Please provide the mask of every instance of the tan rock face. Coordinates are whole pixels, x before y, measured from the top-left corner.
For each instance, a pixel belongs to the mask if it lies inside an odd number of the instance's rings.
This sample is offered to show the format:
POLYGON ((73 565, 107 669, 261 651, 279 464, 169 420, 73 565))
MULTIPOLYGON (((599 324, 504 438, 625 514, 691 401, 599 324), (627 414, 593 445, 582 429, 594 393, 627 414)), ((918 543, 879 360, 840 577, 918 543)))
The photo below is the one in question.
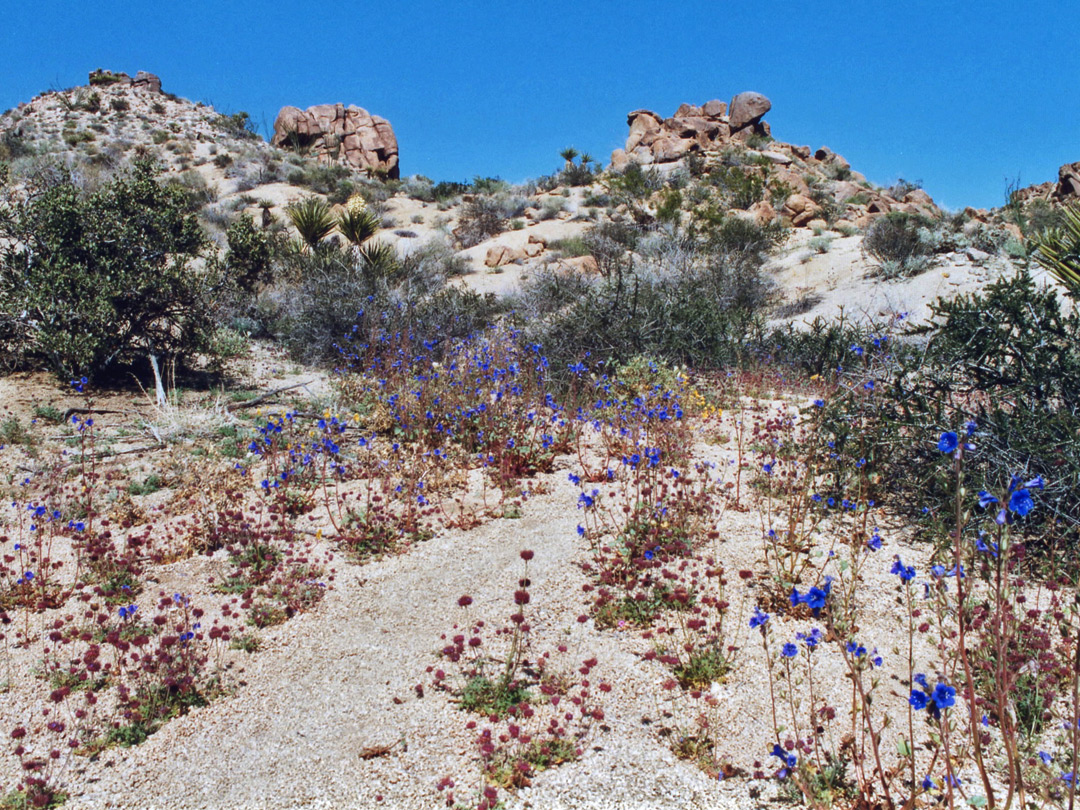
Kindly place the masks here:
POLYGON ((383 174, 392 179, 400 177, 398 146, 397 141, 389 121, 354 105, 326 104, 312 106, 305 111, 291 106, 282 107, 275 121, 272 144, 280 147, 307 150, 313 154, 339 160, 357 169, 383 174))

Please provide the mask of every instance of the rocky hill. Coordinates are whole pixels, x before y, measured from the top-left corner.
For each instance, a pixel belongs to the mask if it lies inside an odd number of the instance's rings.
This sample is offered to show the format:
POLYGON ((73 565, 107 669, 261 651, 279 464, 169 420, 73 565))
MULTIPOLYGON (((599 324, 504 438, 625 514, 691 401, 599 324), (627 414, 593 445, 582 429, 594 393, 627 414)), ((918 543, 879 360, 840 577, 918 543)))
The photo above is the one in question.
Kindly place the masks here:
MULTIPOLYGON (((170 181, 186 187, 210 234, 222 245, 227 224, 244 213, 271 229, 290 230, 285 208, 306 197, 318 195, 337 207, 359 192, 379 219, 377 239, 394 247, 400 256, 439 254, 442 272, 476 291, 508 294, 523 279, 546 267, 588 273, 598 267, 582 237, 609 226, 631 226, 644 232, 690 226, 706 209, 764 226, 794 229, 771 261, 779 291, 776 318, 827 314, 846 304, 869 314, 899 308, 921 312, 937 293, 973 288, 1006 269, 1024 253, 1020 229, 985 211, 947 217, 924 190, 903 180, 888 188, 875 185, 834 150, 775 139, 766 118, 773 104, 761 93, 739 93, 730 100, 681 105, 669 118, 645 109, 629 113, 626 145, 613 153, 607 168, 573 153, 554 173, 518 187, 490 177, 470 183, 439 183, 417 176, 400 179, 399 145, 390 122, 355 105, 335 104, 281 108, 270 144, 261 139, 247 113, 226 114, 164 91, 158 76, 96 70, 85 86, 46 92, 0 116, 0 160, 9 163, 14 180, 26 180, 46 165, 65 164, 91 186, 144 155, 159 161, 170 181), (890 216, 908 217, 922 244, 917 273, 906 270, 882 286, 882 259, 867 251, 863 238, 877 220, 890 216)), ((1035 187, 1024 194, 1057 198, 1080 182, 1066 171, 1054 189, 1035 187)))

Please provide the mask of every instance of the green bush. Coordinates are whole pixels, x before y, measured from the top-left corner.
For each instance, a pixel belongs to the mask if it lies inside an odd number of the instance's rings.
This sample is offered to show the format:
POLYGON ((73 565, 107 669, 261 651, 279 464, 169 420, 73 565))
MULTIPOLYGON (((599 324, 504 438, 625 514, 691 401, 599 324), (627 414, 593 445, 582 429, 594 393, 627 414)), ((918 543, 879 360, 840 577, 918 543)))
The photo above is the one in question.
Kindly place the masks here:
POLYGON ((243 215, 229 226, 226 233, 228 247, 225 256, 225 265, 228 276, 241 290, 252 291, 259 285, 270 281, 272 264, 275 251, 273 238, 263 230, 256 226, 251 216, 243 215))
POLYGON ((930 250, 920 237, 919 229, 925 224, 919 217, 902 212, 891 212, 877 219, 867 229, 863 245, 865 250, 881 264, 883 276, 890 277, 915 275, 925 269, 929 263, 930 250))
POLYGON ((183 191, 157 183, 155 168, 147 162, 137 162, 131 172, 91 193, 82 193, 68 177, 25 202, 17 203, 0 221, 0 338, 8 355, 46 363, 59 375, 94 375, 147 353, 182 359, 203 347, 212 331, 210 300, 215 284, 212 274, 192 267, 207 246, 196 218, 187 212, 183 191))

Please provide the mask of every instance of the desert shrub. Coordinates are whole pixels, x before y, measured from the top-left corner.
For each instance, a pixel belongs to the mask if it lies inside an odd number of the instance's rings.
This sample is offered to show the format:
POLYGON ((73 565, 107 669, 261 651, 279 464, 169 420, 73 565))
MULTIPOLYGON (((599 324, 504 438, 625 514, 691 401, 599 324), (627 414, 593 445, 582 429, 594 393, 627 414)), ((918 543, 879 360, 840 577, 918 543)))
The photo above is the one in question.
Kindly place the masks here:
POLYGON ((761 270, 761 262, 747 255, 735 256, 713 251, 688 238, 660 238, 660 243, 650 246, 647 257, 629 258, 620 244, 616 256, 605 257, 599 278, 547 269, 532 275, 523 285, 514 307, 528 341, 542 344, 556 374, 590 353, 594 361, 625 362, 636 355, 644 354, 674 363, 684 363, 698 367, 713 367, 737 360, 756 315, 771 299, 771 285, 761 270))
POLYGON ((611 175, 607 181, 607 189, 612 198, 619 203, 629 203, 642 200, 663 187, 663 179, 658 170, 652 168, 645 170, 637 163, 631 162, 622 173, 611 175))
POLYGON ((445 201, 461 195, 469 191, 469 183, 450 181, 440 181, 433 186, 432 191, 432 195, 435 201, 445 201))
POLYGON ((0 161, 10 161, 22 157, 33 155, 34 151, 33 147, 26 138, 15 129, 5 130, 0 137, 0 161))
POLYGON ((506 228, 508 218, 503 206, 498 200, 485 196, 477 196, 465 203, 460 216, 458 226, 454 232, 463 248, 469 248, 503 232, 506 228))
POLYGON ((489 177, 475 176, 471 183, 471 191, 476 194, 495 194, 508 191, 510 185, 499 177, 489 177))
POLYGON ((899 178, 893 185, 886 189, 886 194, 891 197, 897 200, 902 200, 905 196, 913 191, 922 189, 922 180, 912 181, 908 181, 903 178, 899 178))
POLYGON ((126 100, 121 98, 111 99, 110 105, 111 109, 116 112, 127 112, 130 108, 130 103, 126 100))
POLYGON ((248 113, 243 111, 230 115, 218 115, 213 122, 214 126, 228 136, 235 138, 251 140, 259 137, 254 122, 248 113))
POLYGON ((346 167, 336 164, 329 166, 311 161, 287 174, 287 181, 292 185, 308 188, 315 192, 328 195, 338 191, 339 186, 349 183, 347 191, 340 192, 345 194, 344 198, 332 200, 332 202, 343 202, 355 189, 349 180, 351 173, 346 167))
POLYGON ((228 247, 224 259, 227 275, 241 290, 250 291, 260 284, 269 283, 275 248, 272 236, 256 226, 251 216, 243 215, 228 226, 226 233, 228 247))
POLYGON ((166 184, 171 188, 176 189, 186 200, 185 210, 189 213, 197 212, 208 204, 215 202, 218 196, 216 187, 209 185, 204 177, 198 172, 192 169, 169 178, 166 184))
POLYGON ((745 210, 766 197, 766 177, 764 171, 736 166, 719 165, 709 173, 709 182, 717 188, 726 207, 745 210))
POLYGON ((927 268, 930 251, 918 232, 923 225, 919 218, 903 212, 891 212, 874 221, 867 230, 863 245, 865 250, 881 264, 883 275, 889 277, 914 275, 927 268))
POLYGON ((576 236, 552 241, 548 246, 548 249, 559 252, 562 256, 571 257, 577 257, 591 255, 592 249, 587 239, 583 236, 576 236))
POLYGON ((288 279, 267 293, 274 322, 270 328, 297 359, 315 363, 342 362, 342 352, 348 354, 356 341, 368 338, 371 330, 384 328, 392 332, 413 330, 414 335, 437 336, 440 329, 451 335, 462 336, 487 323, 498 310, 494 300, 460 288, 445 286, 438 258, 408 257, 392 273, 378 272, 356 251, 326 249, 291 256, 302 267, 288 274, 288 279))
POLYGON ((94 375, 141 355, 152 354, 182 358, 204 347, 211 330, 209 297, 216 281, 191 265, 206 247, 203 234, 181 190, 158 183, 154 166, 138 161, 132 171, 92 193, 81 193, 69 177, 17 206, 0 225, 8 241, 0 254, 0 308, 6 317, 23 320, 17 335, 5 335, 16 344, 4 347, 15 355, 45 362, 59 375, 94 375))
POLYGON ((427 283, 435 284, 437 279, 447 279, 465 275, 471 272, 471 266, 467 259, 457 254, 448 243, 440 239, 433 239, 402 257, 402 264, 406 278, 422 284, 427 283))
POLYGON ((971 471, 983 489, 1000 489, 1005 471, 1024 471, 1028 477, 1042 475, 1047 484, 1042 502, 1048 515, 1056 515, 1074 528, 1080 525, 1080 447, 1075 440, 1080 422, 1080 313, 1063 307, 1055 289, 1036 286, 1029 273, 1023 271, 990 284, 982 294, 961 295, 951 300, 941 299, 932 306, 937 324, 925 332, 930 337, 928 387, 975 421, 983 447, 971 471))
POLYGON ((566 186, 573 187, 590 185, 600 172, 600 166, 587 154, 578 154, 574 149, 567 149, 560 154, 566 162, 563 168, 558 174, 560 184, 566 186))

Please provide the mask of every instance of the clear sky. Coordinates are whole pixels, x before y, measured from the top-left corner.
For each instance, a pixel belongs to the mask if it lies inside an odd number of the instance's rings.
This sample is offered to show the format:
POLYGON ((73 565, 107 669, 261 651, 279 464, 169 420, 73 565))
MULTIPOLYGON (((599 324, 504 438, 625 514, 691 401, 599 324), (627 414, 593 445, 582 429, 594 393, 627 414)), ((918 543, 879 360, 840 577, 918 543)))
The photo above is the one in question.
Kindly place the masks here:
POLYGON ((161 76, 165 90, 231 112, 244 110, 269 127, 281 105, 352 102, 390 120, 400 142, 402 174, 422 173, 436 180, 492 175, 516 182, 558 169, 558 150, 571 145, 605 160, 627 137, 626 112, 643 106, 669 116, 681 102, 701 103, 745 90, 762 91, 774 104, 766 119, 780 141, 834 148, 873 181, 920 180, 938 202, 949 207, 1000 205, 1008 179, 1019 177, 1025 185, 1055 178, 1059 164, 1080 160, 1080 1, 1036 0, 833 2, 624 1, 526 2, 439 0, 329 3, 221 0, 20 3, 0 2, 0 110, 47 90, 85 84, 89 69, 148 70, 161 76))

